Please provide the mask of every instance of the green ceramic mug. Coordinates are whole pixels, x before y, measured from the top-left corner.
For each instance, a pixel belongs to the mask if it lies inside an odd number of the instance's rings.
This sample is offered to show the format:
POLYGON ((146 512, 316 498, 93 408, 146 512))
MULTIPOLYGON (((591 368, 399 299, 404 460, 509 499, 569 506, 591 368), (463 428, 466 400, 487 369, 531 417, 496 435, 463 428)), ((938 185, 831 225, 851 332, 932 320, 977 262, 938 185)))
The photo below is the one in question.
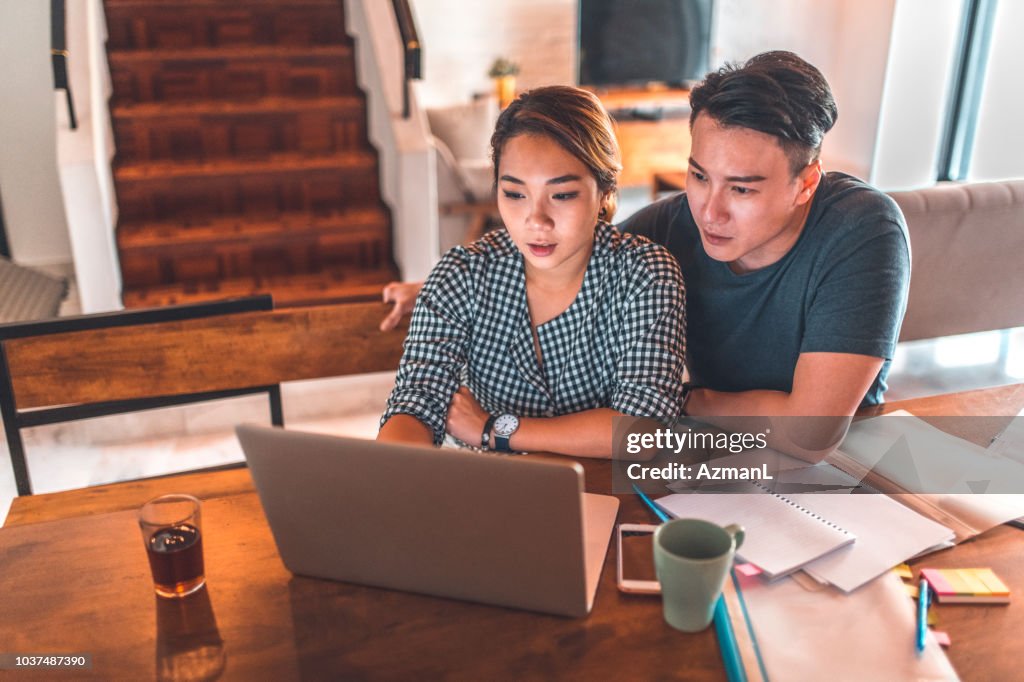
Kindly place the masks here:
POLYGON ((660 525, 654 535, 654 559, 657 577, 661 585, 664 616, 669 625, 684 632, 696 632, 705 629, 712 621, 715 603, 722 591, 724 581, 732 565, 736 550, 743 544, 744 528, 734 524, 724 527, 700 519, 676 519, 660 525))

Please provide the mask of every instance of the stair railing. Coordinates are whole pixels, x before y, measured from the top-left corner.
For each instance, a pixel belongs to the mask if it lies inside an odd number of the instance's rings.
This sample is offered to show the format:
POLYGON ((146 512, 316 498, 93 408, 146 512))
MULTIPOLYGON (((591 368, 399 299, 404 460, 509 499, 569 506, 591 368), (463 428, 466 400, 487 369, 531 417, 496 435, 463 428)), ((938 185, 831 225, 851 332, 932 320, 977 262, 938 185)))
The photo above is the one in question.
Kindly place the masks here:
POLYGON ((68 111, 70 129, 76 130, 78 126, 68 71, 68 58, 69 54, 67 48, 65 15, 66 13, 65 0, 51 0, 51 55, 55 89, 63 89, 65 92, 68 111))
POLYGON ((408 0, 393 0, 392 4, 400 33, 403 50, 403 118, 408 118, 410 114, 410 81, 422 78, 421 51, 421 45, 414 17, 408 0))

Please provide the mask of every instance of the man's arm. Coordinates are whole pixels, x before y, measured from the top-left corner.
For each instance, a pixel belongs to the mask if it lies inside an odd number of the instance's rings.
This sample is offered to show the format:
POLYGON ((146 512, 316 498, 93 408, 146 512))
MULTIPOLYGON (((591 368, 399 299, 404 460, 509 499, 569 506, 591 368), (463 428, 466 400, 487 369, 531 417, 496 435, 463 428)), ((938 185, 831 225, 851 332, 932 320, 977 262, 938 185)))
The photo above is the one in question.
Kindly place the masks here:
POLYGON ((380 323, 380 331, 388 331, 395 328, 403 316, 411 313, 419 293, 423 286, 423 282, 391 282, 383 288, 382 298, 385 303, 393 303, 394 305, 390 313, 380 323))
POLYGON ((792 392, 755 390, 732 393, 695 388, 686 404, 686 414, 715 423, 715 417, 775 417, 792 419, 777 420, 768 439, 769 447, 814 463, 820 461, 840 443, 852 417, 885 361, 881 358, 845 353, 800 353, 795 369, 792 392), (808 417, 834 417, 839 418, 827 428, 823 428, 823 420, 808 417), (804 428, 813 434, 800 433, 804 428))

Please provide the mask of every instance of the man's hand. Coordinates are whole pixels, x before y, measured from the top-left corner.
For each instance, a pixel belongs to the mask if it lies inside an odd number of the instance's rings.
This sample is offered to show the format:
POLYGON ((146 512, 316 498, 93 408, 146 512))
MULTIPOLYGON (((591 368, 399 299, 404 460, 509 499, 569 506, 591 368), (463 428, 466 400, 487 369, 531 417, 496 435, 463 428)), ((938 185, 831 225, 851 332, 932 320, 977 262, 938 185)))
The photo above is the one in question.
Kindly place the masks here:
POLYGON ((393 303, 394 305, 390 313, 380 323, 380 331, 389 331, 397 326, 403 316, 412 312, 417 297, 423 286, 423 282, 391 282, 384 287, 382 297, 384 303, 393 303))
POLYGON ((482 432, 488 418, 488 414, 483 409, 467 387, 462 386, 454 395, 448 412, 446 428, 447 432, 468 445, 478 446, 481 441, 482 432))

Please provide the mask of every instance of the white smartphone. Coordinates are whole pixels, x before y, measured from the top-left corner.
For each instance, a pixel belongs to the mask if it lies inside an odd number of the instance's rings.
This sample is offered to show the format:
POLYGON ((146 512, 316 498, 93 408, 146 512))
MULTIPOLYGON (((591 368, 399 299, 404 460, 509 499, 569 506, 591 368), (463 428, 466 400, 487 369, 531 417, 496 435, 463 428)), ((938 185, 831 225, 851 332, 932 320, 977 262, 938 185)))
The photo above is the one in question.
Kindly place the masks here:
POLYGON ((647 524, 636 524, 625 523, 617 525, 616 536, 617 558, 617 585, 621 592, 643 594, 661 594, 660 585, 655 574, 653 558, 653 534, 658 526, 647 524), (627 578, 627 572, 631 577, 627 578))

